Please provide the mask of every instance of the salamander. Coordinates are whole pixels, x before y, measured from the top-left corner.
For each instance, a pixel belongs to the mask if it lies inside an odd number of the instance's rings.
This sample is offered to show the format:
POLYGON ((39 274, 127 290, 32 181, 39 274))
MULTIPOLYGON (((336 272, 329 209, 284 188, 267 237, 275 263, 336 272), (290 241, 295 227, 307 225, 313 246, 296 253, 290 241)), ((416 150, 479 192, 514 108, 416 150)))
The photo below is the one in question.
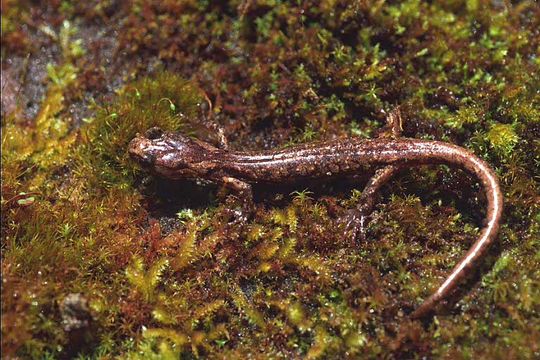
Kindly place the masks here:
POLYGON ((212 145, 203 141, 185 136, 179 133, 166 132, 154 127, 142 135, 137 135, 129 144, 129 155, 143 166, 160 176, 171 179, 204 179, 233 189, 248 209, 253 204, 252 183, 281 183, 307 179, 330 179, 334 177, 355 174, 367 165, 382 166, 368 183, 364 191, 358 208, 353 211, 348 223, 354 233, 358 235, 358 229, 364 226, 365 220, 374 203, 373 197, 379 188, 401 168, 429 164, 443 163, 459 167, 475 175, 483 187, 487 200, 486 222, 477 239, 438 289, 421 304, 410 316, 414 319, 422 318, 434 312, 437 305, 451 295, 466 276, 477 267, 488 248, 496 240, 503 209, 503 197, 496 174, 485 161, 466 149, 446 142, 394 137, 370 139, 349 138, 303 144, 276 150, 254 151, 234 151, 212 145))

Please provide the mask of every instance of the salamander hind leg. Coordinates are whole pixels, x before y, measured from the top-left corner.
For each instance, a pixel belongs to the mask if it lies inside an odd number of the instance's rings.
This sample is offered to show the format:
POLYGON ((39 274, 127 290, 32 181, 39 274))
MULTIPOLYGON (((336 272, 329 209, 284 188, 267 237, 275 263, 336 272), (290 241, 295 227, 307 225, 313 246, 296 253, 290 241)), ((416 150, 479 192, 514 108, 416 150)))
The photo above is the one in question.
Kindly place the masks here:
POLYGON ((403 129, 401 124, 403 123, 401 114, 400 107, 397 107, 391 111, 386 117, 386 125, 383 131, 379 135, 378 137, 383 137, 396 139, 401 137, 403 129))
POLYGON ((212 143, 221 149, 226 150, 229 148, 228 140, 227 139, 223 127, 216 122, 216 116, 214 115, 212 103, 207 94, 201 89, 205 101, 200 104, 200 108, 201 114, 199 118, 199 126, 202 126, 205 130, 210 132, 210 136, 212 139, 212 143))
POLYGON ((383 168, 376 170, 375 174, 370 178, 359 199, 359 204, 356 208, 349 210, 345 218, 345 232, 355 240, 364 240, 366 235, 366 231, 369 217, 376 202, 378 194, 382 186, 386 183, 399 171, 400 167, 396 165, 390 165, 383 168))
POLYGON ((220 182, 224 188, 228 188, 234 192, 233 196, 239 201, 240 201, 241 207, 240 209, 228 209, 228 210, 234 218, 233 223, 238 223, 243 224, 253 216, 255 209, 253 198, 252 186, 250 184, 235 178, 226 176, 220 178, 220 182))
MULTIPOLYGON (((401 168, 397 165, 388 165, 383 168, 377 170, 366 185, 361 195, 357 208, 349 210, 344 221, 346 233, 356 240, 365 240, 368 218, 371 213, 376 202, 378 193, 383 185, 391 179, 401 168)), ((402 132, 402 120, 399 106, 389 113, 386 118, 387 123, 384 131, 378 137, 383 137, 396 139, 400 137, 402 132)))

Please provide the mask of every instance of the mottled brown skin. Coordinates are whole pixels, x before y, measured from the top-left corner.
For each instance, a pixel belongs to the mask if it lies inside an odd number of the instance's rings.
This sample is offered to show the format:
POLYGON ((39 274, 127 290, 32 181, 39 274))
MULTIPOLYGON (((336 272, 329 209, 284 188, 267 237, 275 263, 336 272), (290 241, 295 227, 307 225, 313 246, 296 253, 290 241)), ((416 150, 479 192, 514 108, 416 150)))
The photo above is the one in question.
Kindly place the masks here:
POLYGON ((305 144, 279 150, 242 152, 221 149, 199 140, 189 138, 180 134, 166 132, 153 128, 144 136, 136 136, 129 145, 129 152, 133 158, 156 174, 171 179, 205 179, 234 189, 249 209, 252 205, 251 183, 282 183, 311 178, 324 179, 354 174, 367 165, 386 166, 378 170, 364 191, 364 201, 353 214, 352 220, 364 222, 366 213, 370 211, 374 202, 373 197, 382 184, 387 181, 400 168, 429 164, 444 163, 458 166, 476 175, 485 190, 487 201, 486 224, 472 247, 455 267, 442 285, 411 314, 411 318, 420 318, 432 313, 436 306, 451 294, 472 269, 476 267, 492 242, 496 239, 503 208, 503 197, 494 171, 482 160, 472 153, 460 147, 444 142, 399 138, 382 138, 370 140, 352 138, 305 144))

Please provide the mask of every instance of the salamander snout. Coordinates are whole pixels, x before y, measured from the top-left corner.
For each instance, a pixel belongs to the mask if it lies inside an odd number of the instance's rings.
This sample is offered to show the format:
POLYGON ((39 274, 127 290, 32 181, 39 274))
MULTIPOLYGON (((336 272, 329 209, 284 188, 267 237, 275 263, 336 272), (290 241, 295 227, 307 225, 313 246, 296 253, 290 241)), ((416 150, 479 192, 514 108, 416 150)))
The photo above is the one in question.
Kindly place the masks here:
POLYGON ((152 151, 153 147, 153 143, 151 139, 138 135, 131 141, 128 148, 128 152, 133 159, 142 165, 148 167, 153 165, 155 161, 156 157, 155 151, 152 151))

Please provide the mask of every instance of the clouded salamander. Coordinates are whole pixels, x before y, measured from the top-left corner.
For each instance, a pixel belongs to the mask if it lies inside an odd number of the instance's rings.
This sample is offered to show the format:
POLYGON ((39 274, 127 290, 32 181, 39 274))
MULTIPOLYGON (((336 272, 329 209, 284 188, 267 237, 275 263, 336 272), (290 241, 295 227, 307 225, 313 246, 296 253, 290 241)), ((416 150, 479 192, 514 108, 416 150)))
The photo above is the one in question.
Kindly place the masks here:
MULTIPOLYGON (((428 164, 444 163, 457 166, 475 175, 483 186, 487 200, 486 222, 478 238, 439 288, 411 314, 411 318, 420 318, 432 312, 438 303, 447 299, 471 270, 476 267, 490 245, 496 239, 503 208, 503 198, 496 175, 486 162, 464 148, 446 142, 399 138, 380 138, 370 140, 351 138, 304 144, 279 150, 259 151, 230 151, 199 140, 153 128, 143 136, 139 135, 132 140, 129 146, 129 154, 142 165, 158 175, 172 179, 205 179, 232 188, 249 208, 252 203, 251 183, 280 183, 311 178, 329 178, 353 174, 366 165, 386 166, 376 172, 363 193, 363 200, 351 220, 363 226, 364 218, 374 205, 373 194, 400 168, 428 164)), ((353 224, 353 231, 357 232, 358 224, 353 224)))

